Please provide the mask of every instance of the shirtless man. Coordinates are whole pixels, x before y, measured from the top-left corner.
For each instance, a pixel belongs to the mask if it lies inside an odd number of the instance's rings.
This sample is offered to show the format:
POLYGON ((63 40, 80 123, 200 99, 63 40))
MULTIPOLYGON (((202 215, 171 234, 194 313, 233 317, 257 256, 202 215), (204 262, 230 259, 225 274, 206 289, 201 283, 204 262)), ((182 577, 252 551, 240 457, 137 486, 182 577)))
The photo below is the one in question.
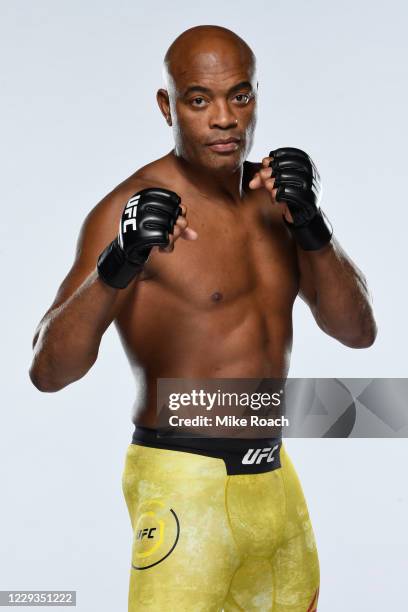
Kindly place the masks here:
POLYGON ((36 331, 30 377, 36 388, 53 393, 84 376, 96 361, 101 339, 108 326, 114 321, 135 375, 144 374, 143 391, 135 402, 135 433, 127 453, 123 485, 134 533, 128 611, 211 612, 221 611, 308 612, 318 609, 319 567, 316 546, 307 507, 297 475, 281 441, 259 439, 259 448, 270 447, 274 455, 270 462, 241 467, 240 457, 249 449, 246 441, 191 439, 179 443, 155 439, 156 383, 158 378, 283 378, 287 375, 292 341, 292 307, 297 294, 307 302, 320 329, 353 349, 368 347, 375 341, 376 329, 365 278, 341 248, 319 208, 319 177, 308 155, 295 149, 277 149, 260 163, 247 162, 256 123, 257 88, 255 58, 247 44, 233 32, 217 26, 199 26, 182 33, 169 48, 165 58, 166 89, 157 91, 158 104, 167 124, 172 127, 175 144, 173 151, 133 173, 92 209, 82 225, 75 262, 36 331))

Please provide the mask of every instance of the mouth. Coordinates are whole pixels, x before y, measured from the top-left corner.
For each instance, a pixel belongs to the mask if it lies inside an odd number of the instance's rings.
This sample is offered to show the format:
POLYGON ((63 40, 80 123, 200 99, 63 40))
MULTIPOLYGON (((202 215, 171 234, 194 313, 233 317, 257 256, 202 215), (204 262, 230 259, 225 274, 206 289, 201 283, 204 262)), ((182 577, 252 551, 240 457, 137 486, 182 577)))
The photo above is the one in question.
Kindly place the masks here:
POLYGON ((211 142, 207 145, 210 149, 216 152, 223 153, 228 153, 236 151, 239 147, 240 139, 238 138, 231 137, 226 139, 218 139, 211 142))

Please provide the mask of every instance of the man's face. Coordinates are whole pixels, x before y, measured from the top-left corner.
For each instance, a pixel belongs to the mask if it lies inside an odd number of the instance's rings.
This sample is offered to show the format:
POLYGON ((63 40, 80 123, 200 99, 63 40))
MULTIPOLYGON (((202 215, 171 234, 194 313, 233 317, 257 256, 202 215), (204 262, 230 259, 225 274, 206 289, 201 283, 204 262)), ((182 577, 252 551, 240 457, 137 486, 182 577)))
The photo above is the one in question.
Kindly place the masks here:
POLYGON ((256 84, 252 66, 248 60, 244 61, 241 55, 230 48, 213 52, 195 53, 193 61, 175 69, 169 88, 170 107, 176 152, 191 163, 213 171, 234 171, 244 162, 252 145, 256 119, 256 84))

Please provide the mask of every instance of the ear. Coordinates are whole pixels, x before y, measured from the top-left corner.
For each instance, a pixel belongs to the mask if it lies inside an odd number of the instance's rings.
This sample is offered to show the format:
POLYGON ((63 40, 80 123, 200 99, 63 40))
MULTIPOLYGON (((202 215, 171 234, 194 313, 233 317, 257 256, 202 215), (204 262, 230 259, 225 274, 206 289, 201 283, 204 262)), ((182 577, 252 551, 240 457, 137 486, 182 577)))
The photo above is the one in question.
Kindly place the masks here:
POLYGON ((159 89, 157 92, 156 97, 160 110, 164 117, 168 125, 171 126, 172 124, 170 109, 170 105, 169 98, 167 90, 163 89, 159 89))

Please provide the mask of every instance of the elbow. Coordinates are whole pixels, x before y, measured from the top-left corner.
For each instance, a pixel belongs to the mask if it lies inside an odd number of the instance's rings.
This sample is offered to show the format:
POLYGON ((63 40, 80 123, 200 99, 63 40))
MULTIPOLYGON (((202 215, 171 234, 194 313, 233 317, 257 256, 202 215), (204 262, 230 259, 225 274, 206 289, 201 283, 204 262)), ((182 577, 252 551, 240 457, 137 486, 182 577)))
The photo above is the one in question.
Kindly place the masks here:
POLYGON ((374 344, 377 337, 378 329, 375 321, 372 321, 370 325, 360 333, 360 334, 344 343, 351 348, 362 348, 362 349, 371 347, 374 344))
POLYGON ((359 348, 368 348, 372 346, 375 342, 377 337, 378 332, 378 328, 375 319, 371 317, 369 323, 366 327, 365 331, 362 335, 359 348))
POLYGON ((98 352, 94 351, 87 359, 85 364, 81 364, 81 368, 75 363, 75 368, 61 365, 56 366, 56 360, 49 355, 38 353, 33 360, 29 370, 29 377, 33 385, 40 391, 46 393, 54 393, 61 390, 70 384, 82 378, 89 370, 95 362, 97 357, 98 352))
POLYGON ((58 384, 56 381, 54 381, 49 377, 39 372, 36 367, 32 365, 29 370, 29 377, 33 385, 40 391, 46 393, 53 393, 59 391, 67 385, 58 384))
POLYGON ((52 362, 48 355, 39 352, 34 355, 28 374, 33 385, 40 391, 46 393, 54 393, 64 388, 71 381, 67 381, 66 378, 62 378, 58 370, 52 362))
POLYGON ((367 348, 371 347, 374 343, 376 339, 377 335, 377 329, 374 333, 364 339, 360 346, 360 348, 367 348))

